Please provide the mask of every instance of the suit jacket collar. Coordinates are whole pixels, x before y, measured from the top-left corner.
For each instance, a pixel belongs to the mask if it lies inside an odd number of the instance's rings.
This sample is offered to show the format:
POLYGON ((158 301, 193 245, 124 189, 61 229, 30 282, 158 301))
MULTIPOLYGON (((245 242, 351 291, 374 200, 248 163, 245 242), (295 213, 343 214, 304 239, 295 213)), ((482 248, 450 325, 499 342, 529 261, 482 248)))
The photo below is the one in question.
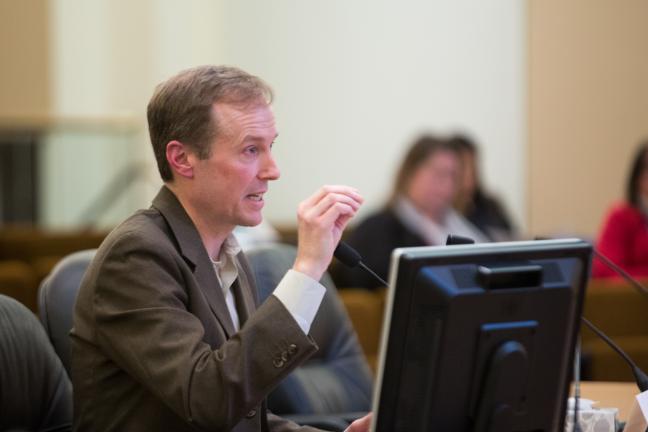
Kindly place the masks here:
POLYGON ((181 254, 194 269, 200 260, 202 254, 207 254, 199 234, 193 222, 174 193, 164 185, 162 187, 152 202, 152 207, 158 210, 167 222, 177 242, 181 254))
MULTIPOLYGON (((152 202, 152 207, 158 210, 166 221, 176 241, 181 255, 192 268, 195 277, 213 312, 223 327, 229 338, 236 332, 230 316, 222 290, 217 278, 211 261, 200 236, 193 222, 173 192, 164 185, 152 202)), ((234 283, 239 284, 248 282, 248 273, 243 273, 241 265, 238 261, 239 279, 234 283)), ((243 297, 244 307, 239 309, 248 309, 249 301, 244 293, 243 297)), ((240 318, 247 319, 247 313, 240 318)), ((248 291, 243 288, 243 292, 248 291)))

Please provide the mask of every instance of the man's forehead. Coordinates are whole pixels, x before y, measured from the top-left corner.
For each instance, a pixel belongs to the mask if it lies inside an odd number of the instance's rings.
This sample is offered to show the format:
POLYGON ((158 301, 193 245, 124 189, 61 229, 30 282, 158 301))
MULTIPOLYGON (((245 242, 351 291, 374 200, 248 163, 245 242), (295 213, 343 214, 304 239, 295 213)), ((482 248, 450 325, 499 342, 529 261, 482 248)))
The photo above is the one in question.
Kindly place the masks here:
POLYGON ((262 111, 266 111, 272 114, 272 109, 270 105, 263 100, 259 99, 246 102, 215 102, 212 106, 212 110, 216 112, 219 115, 232 116, 237 117, 256 113, 262 111))
POLYGON ((276 130, 274 116, 270 105, 261 100, 260 102, 244 104, 219 102, 213 104, 212 111, 215 116, 219 135, 229 136, 243 134, 252 138, 256 137, 265 139, 269 138, 274 139, 278 134, 276 130))

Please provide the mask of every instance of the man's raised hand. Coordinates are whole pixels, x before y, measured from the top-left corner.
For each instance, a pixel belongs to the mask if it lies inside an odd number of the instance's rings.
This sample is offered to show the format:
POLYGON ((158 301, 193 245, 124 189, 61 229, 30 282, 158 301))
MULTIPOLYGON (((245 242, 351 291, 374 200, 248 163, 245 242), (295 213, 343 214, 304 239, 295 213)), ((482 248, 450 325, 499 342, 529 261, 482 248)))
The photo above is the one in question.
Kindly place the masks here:
POLYGON ((315 279, 319 280, 331 261, 333 253, 348 222, 356 213, 364 200, 355 188, 342 185, 328 185, 321 188, 314 194, 299 204, 298 211, 298 251, 293 269, 301 272, 315 279))

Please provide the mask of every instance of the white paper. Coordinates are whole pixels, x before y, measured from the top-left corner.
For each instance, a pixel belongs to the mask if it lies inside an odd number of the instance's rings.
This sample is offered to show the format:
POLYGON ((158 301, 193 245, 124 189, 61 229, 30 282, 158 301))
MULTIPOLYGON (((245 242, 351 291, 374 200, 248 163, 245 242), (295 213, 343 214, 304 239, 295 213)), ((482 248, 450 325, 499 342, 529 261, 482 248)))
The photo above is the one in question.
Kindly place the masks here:
POLYGON ((638 394, 635 399, 623 432, 645 432, 648 425, 646 414, 648 406, 648 391, 638 394))
POLYGON ((648 391, 644 391, 644 392, 637 395, 636 398, 637 401, 644 417, 644 419, 648 419, 648 391))

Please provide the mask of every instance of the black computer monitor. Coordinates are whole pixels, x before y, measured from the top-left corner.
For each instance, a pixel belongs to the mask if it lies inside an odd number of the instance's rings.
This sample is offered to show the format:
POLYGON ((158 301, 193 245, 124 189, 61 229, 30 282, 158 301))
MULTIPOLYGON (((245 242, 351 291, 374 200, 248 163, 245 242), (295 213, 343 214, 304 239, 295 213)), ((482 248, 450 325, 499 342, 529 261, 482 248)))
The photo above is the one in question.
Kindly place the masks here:
POLYGON ((591 258, 591 245, 578 239, 555 240, 396 249, 392 256, 389 286, 374 406, 373 432, 472 431, 560 431, 563 426, 575 345, 591 258))

